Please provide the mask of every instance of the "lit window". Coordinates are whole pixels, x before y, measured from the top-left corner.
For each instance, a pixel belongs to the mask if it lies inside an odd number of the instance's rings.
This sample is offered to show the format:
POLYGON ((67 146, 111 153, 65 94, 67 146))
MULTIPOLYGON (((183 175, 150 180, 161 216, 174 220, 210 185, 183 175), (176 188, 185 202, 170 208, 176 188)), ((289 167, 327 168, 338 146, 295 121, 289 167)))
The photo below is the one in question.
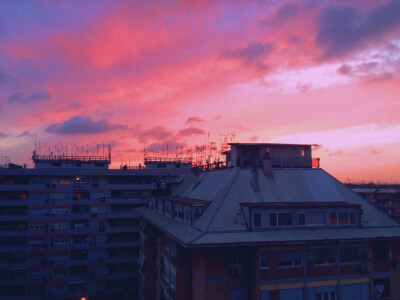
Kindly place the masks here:
POLYGON ((348 212, 339 212, 338 215, 338 223, 341 224, 347 224, 349 223, 348 216, 348 212))
POLYGON ((337 212, 330 212, 330 224, 337 224, 337 212))

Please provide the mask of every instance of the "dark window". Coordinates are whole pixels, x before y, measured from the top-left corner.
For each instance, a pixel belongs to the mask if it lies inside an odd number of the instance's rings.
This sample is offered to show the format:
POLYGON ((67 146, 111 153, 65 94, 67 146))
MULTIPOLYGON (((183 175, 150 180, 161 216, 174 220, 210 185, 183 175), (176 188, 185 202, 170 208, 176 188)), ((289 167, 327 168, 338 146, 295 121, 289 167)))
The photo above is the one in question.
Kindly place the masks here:
POLYGON ((361 263, 367 263, 369 262, 369 258, 368 247, 366 246, 362 246, 364 247, 360 247, 360 255, 361 263))
POLYGON ((336 300, 336 292, 330 291, 332 292, 318 292, 314 295, 316 295, 316 300, 336 300))
POLYGON ((301 250, 283 250, 285 251, 280 251, 278 257, 278 261, 279 267, 302 266, 302 254, 301 250))
POLYGON ((268 252, 266 251, 260 251, 260 258, 259 256, 260 262, 260 268, 264 269, 269 268, 269 261, 268 252))
POLYGON ((317 248, 319 249, 315 249, 315 264, 332 264, 336 263, 336 248, 317 248))
POLYGON ((384 261, 388 260, 389 256, 389 245, 387 241, 376 241, 378 242, 374 242, 372 246, 373 257, 374 261, 384 261))
POLYGON ((315 265, 336 264, 336 248, 317 248, 315 249, 308 249, 307 252, 307 264, 311 266, 315 265))
POLYGON ((305 225, 305 213, 298 213, 298 225, 305 225))
POLYGON ((360 252, 359 247, 346 247, 344 248, 340 248, 340 259, 341 263, 360 263, 360 252))
POLYGON ((271 213, 269 214, 270 222, 270 226, 277 226, 277 214, 275 213, 271 213))
POLYGON ((292 213, 278 213, 278 225, 281 226, 292 226, 292 213))
POLYGON ((254 227, 260 227, 261 225, 261 214, 259 213, 254 213, 254 227))

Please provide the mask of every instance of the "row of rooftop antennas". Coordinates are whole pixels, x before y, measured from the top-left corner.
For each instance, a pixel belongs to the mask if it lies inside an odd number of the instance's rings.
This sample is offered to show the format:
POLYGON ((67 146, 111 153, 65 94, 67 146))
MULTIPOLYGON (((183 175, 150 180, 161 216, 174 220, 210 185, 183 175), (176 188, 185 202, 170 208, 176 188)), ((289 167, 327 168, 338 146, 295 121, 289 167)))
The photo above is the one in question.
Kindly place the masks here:
MULTIPOLYGON (((210 140, 210 133, 205 134, 205 143, 201 145, 188 145, 170 148, 168 144, 162 149, 153 149, 144 147, 143 152, 143 159, 135 158, 132 161, 130 157, 121 159, 120 168, 129 169, 138 169, 142 168, 142 163, 146 164, 152 161, 156 160, 168 162, 177 162, 184 163, 190 162, 194 167, 201 168, 209 168, 213 165, 219 165, 225 161, 225 156, 223 153, 229 150, 229 143, 235 142, 236 136, 235 132, 218 135, 218 143, 210 140)), ((33 162, 53 161, 56 160, 69 162, 80 161, 84 162, 93 161, 103 161, 111 164, 111 145, 107 144, 99 144, 94 147, 88 145, 82 146, 72 143, 64 143, 60 142, 54 145, 46 143, 35 142, 35 147, 32 157, 33 162)))
POLYGON ((8 156, 0 156, 0 168, 8 168, 10 161, 10 157, 8 156))

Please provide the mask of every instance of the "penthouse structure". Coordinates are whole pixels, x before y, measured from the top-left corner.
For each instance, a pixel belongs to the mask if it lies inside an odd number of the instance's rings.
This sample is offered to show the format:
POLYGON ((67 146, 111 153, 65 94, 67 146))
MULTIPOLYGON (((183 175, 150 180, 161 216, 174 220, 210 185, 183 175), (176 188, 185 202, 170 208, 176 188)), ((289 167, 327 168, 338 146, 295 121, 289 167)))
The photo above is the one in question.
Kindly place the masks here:
POLYGON ((162 167, 152 166, 141 170, 127 169, 109 169, 110 156, 41 156, 36 154, 32 157, 36 168, 28 169, 11 164, 0 168, 0 299, 80 299, 84 296, 88 299, 135 299, 137 295, 139 244, 139 215, 136 210, 145 204, 148 198, 154 194, 168 195, 168 182, 180 174, 191 171, 187 168, 179 168, 179 162, 168 161, 162 167))
POLYGON ((138 210, 142 216, 140 228, 141 245, 139 263, 140 272, 139 299, 211 299, 312 300, 399 299, 400 228, 398 224, 319 167, 319 160, 312 159, 312 145, 258 144, 246 144, 234 143, 227 155, 229 168, 198 174, 185 175, 177 178, 172 195, 167 197, 152 197, 147 206, 138 210))

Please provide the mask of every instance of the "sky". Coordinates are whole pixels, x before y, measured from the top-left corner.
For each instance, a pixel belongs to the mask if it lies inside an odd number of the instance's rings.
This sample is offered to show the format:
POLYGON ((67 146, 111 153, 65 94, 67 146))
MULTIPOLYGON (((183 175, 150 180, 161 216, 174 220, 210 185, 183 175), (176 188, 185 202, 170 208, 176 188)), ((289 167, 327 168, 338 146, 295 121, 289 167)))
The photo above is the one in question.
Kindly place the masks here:
POLYGON ((113 167, 118 167, 122 161, 143 159, 143 152, 171 150, 212 140, 219 143, 222 134, 235 133, 237 142, 274 142, 318 144, 312 155, 321 158, 321 167, 342 181, 400 182, 400 0, 384 1, 313 0, 291 1, 258 0, 184 1, 149 0, 145 1, 60 1, 6 1, 0 1, 0 155, 9 156, 12 162, 32 164, 30 158, 36 145, 68 145, 89 146, 106 143, 112 145, 113 167))

